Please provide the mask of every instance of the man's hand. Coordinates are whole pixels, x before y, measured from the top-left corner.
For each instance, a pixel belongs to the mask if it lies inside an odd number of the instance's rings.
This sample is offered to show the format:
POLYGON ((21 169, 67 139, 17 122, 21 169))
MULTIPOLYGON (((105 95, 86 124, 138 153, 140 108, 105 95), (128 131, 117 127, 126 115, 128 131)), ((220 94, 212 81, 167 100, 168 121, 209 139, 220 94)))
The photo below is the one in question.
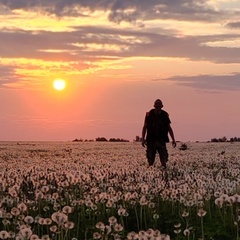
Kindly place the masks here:
POLYGON ((142 142, 142 146, 145 147, 146 145, 146 140, 143 139, 142 142))
POLYGON ((175 140, 173 140, 172 143, 173 148, 177 147, 175 146, 177 145, 175 140))

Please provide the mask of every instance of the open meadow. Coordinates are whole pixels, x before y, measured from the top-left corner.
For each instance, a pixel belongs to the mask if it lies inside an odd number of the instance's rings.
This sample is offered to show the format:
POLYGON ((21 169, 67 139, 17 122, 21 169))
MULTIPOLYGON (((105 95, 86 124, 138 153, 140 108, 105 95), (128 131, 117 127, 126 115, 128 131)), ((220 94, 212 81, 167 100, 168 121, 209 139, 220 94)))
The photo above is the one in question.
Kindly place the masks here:
POLYGON ((187 143, 187 151, 179 150, 181 143, 174 149, 169 144, 168 148, 170 157, 167 170, 162 170, 157 156, 154 167, 149 168, 145 156, 145 150, 140 143, 82 142, 0 142, 0 239, 84 240, 100 239, 105 240, 115 239, 170 240, 239 240, 240 214, 240 143, 187 143))

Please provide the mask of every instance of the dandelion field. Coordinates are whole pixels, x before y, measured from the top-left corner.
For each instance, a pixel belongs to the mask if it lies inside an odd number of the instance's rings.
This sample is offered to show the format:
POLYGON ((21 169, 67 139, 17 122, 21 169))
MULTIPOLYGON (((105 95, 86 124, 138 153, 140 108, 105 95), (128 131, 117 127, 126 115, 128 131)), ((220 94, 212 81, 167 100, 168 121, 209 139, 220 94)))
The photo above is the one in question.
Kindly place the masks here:
POLYGON ((188 143, 187 151, 181 151, 178 147, 173 149, 169 144, 168 148, 170 157, 167 170, 162 170, 157 156, 154 167, 148 168, 145 156, 145 150, 139 143, 81 142, 0 142, 0 239, 6 239, 81 240, 90 240, 94 239, 109 240, 114 239, 189 240, 240 240, 240 143, 188 143))

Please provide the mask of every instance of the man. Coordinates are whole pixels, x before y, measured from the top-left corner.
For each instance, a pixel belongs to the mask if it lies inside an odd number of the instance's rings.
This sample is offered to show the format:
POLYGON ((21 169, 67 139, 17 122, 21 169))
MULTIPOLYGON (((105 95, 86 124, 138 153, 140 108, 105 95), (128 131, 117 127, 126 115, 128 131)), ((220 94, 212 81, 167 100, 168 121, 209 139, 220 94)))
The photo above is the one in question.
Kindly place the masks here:
POLYGON ((146 155, 147 159, 150 167, 154 164, 155 160, 156 153, 158 151, 162 167, 166 170, 166 163, 168 160, 168 153, 167 149, 166 144, 169 140, 168 133, 170 134, 172 141, 172 146, 176 148, 176 143, 171 125, 171 121, 170 120, 169 115, 166 111, 162 110, 163 106, 161 99, 157 99, 154 103, 154 109, 152 109, 146 113, 144 124, 142 130, 142 145, 144 148, 147 144, 146 155), (146 140, 145 138, 146 132, 147 133, 146 140))

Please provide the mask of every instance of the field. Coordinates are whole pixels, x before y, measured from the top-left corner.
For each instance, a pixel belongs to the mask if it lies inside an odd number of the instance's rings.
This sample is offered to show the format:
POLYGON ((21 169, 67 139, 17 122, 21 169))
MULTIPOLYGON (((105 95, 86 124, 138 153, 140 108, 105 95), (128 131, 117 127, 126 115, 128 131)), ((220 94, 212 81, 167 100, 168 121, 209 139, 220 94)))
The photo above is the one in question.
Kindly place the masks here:
POLYGON ((239 234, 240 220, 240 143, 187 143, 188 148, 184 151, 179 149, 180 144, 174 149, 168 145, 170 158, 167 170, 162 170, 157 157, 154 167, 148 168, 145 156, 145 150, 140 143, 80 142, 0 142, 0 239, 85 240, 98 239, 107 240, 114 239, 187 240, 240 240, 239 234))

